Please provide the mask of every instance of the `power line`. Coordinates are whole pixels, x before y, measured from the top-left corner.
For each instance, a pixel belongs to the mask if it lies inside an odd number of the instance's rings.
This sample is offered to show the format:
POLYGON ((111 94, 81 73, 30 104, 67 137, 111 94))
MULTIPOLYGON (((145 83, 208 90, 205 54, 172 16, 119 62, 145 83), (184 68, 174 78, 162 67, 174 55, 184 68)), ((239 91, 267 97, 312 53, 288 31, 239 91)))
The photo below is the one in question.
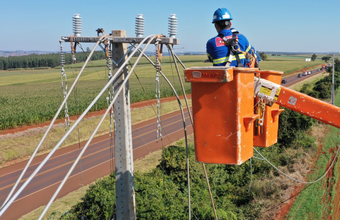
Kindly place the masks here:
POLYGON ((255 148, 254 149, 263 159, 279 172, 288 178, 294 181, 305 184, 311 184, 315 183, 319 181, 325 177, 332 167, 337 157, 340 147, 339 145, 336 153, 335 156, 332 161, 331 164, 327 170, 321 177, 314 181, 308 182, 299 180, 292 177, 282 171, 274 165, 266 158, 255 148))

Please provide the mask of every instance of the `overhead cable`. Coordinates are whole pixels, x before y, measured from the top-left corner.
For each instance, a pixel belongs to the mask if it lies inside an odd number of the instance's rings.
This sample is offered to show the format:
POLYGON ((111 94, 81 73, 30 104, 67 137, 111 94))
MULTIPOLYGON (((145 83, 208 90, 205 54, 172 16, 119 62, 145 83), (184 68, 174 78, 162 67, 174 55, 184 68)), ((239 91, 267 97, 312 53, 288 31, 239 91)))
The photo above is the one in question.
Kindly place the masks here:
POLYGON ((99 39, 96 45, 95 45, 88 58, 85 62, 83 67, 80 71, 70 89, 64 98, 64 99, 55 115, 50 124, 32 155, 31 156, 25 167, 17 180, 17 181, 10 192, 3 204, 0 210, 0 216, 1 216, 3 212, 3 208, 5 205, 9 200, 18 186, 23 177, 34 158, 43 143, 51 129, 55 121, 66 103, 68 98, 73 90, 81 75, 86 66, 99 43, 104 37, 103 35, 103 37, 99 39))
MULTIPOLYGON (((68 135, 72 132, 75 127, 90 109, 91 108, 87 108, 86 113, 83 113, 82 115, 76 122, 68 131, 64 136, 46 157, 36 169, 12 197, 8 196, 8 199, 1 208, 0 211, 0 217, 8 208, 20 194, 33 178, 40 170, 45 164, 47 161, 54 153, 57 149, 63 142, 68 135)), ((96 48, 100 42, 104 37, 103 35, 103 37, 99 39, 90 54, 88 58, 85 62, 76 79, 67 95, 61 105, 57 113, 51 123, 48 129, 45 133, 43 137, 35 151, 29 161, 18 180, 15 186, 16 187, 20 182, 22 177, 26 171, 31 162, 32 162, 33 158, 37 152, 43 141, 46 138, 47 134, 50 130, 55 120, 59 114, 62 108, 70 94, 81 74, 85 68, 96 48)), ((100 97, 96 97, 96 98, 91 104, 93 105, 99 98, 100 97)), ((11 194, 15 191, 14 186, 10 194, 11 194)))
POLYGON ((305 184, 311 184, 315 183, 319 181, 325 177, 332 167, 337 157, 340 147, 339 145, 336 154, 333 159, 329 167, 325 173, 319 178, 317 180, 308 182, 299 180, 292 177, 282 171, 274 165, 257 150, 254 148, 255 151, 267 162, 274 168, 279 172, 288 178, 294 181, 305 184))
MULTIPOLYGON (((121 92, 124 86, 127 82, 129 78, 135 67, 139 61, 142 55, 143 54, 140 54, 136 61, 134 65, 120 86, 118 90, 115 94, 112 101, 101 119, 91 136, 76 159, 56 191, 45 208, 41 214, 39 218, 39 220, 43 218, 47 211, 62 188, 68 178, 74 169, 78 162, 82 156, 97 132, 100 127, 106 116, 113 106, 114 102, 117 98, 118 96, 121 92)), ((119 74, 126 65, 127 63, 135 53, 138 50, 134 50, 127 59, 117 71, 116 73, 101 91, 98 95, 97 97, 100 97, 104 92, 114 81, 118 76, 119 74)), ((148 42, 146 46, 144 47, 143 52, 144 53, 148 46, 155 37, 151 35, 145 38, 144 38, 142 42, 137 46, 139 48, 144 42, 150 38, 151 38, 148 42)), ((71 128, 70 130, 83 118, 81 117, 87 113, 88 112, 84 112, 71 128)), ((93 102, 98 100, 96 98, 90 105, 87 109, 90 109, 95 102, 93 102)))
MULTIPOLYGON (((169 50, 170 50, 173 57, 174 62, 177 72, 178 76, 181 86, 184 97, 191 122, 192 126, 193 124, 193 118, 191 113, 190 106, 189 106, 185 90, 181 77, 178 66, 176 60, 176 59, 179 60, 179 61, 184 69, 186 69, 185 65, 180 61, 178 57, 173 51, 172 47, 169 45, 167 45, 169 50)), ((206 180, 210 197, 212 205, 213 210, 215 215, 215 219, 217 220, 218 219, 217 214, 215 207, 213 198, 212 194, 208 177, 206 170, 205 163, 202 163, 202 166, 206 180)), ((189 166, 187 172, 189 173, 189 166)))

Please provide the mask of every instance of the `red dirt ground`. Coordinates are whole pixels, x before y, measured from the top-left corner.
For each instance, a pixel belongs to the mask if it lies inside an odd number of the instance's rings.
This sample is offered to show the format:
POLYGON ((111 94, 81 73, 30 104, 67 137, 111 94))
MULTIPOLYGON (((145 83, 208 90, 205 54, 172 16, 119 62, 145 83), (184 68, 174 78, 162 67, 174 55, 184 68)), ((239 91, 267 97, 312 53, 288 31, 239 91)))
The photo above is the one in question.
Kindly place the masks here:
MULTIPOLYGON (((332 217, 327 219, 335 219, 339 218, 340 214, 340 179, 338 179, 335 183, 335 191, 337 192, 333 199, 332 204, 333 216, 330 216, 332 217)), ((333 167, 338 171, 340 171, 340 163, 337 163, 337 167, 333 167)))

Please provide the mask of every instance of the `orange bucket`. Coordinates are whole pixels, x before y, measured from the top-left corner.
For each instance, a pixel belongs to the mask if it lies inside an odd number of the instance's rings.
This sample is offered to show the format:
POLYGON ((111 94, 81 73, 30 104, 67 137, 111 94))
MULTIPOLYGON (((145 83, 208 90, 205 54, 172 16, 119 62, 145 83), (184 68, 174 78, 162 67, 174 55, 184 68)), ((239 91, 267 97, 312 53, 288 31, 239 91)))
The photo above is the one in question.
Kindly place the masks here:
POLYGON ((196 160, 199 162, 222 164, 241 164, 253 156, 253 121, 259 117, 254 112, 254 72, 259 69, 247 68, 223 67, 193 67, 184 70, 186 82, 191 82, 192 96, 192 104, 194 123, 194 136, 196 160))

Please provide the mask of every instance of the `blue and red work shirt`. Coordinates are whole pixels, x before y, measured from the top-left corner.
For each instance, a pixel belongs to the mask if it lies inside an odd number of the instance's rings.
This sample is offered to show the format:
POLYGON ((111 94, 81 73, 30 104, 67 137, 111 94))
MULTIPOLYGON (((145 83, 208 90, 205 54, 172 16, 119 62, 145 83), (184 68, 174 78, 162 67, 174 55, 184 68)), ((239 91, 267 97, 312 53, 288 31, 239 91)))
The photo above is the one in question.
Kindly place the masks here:
MULTIPOLYGON (((207 51, 207 55, 210 61, 213 62, 214 67, 215 66, 225 66, 227 62, 229 59, 230 52, 228 47, 224 44, 224 42, 222 38, 218 36, 215 37, 210 39, 207 43, 206 47, 207 51)), ((245 36, 241 34, 237 34, 238 39, 238 43, 240 50, 244 52, 248 52, 251 50, 251 46, 245 36)), ((218 33, 223 35, 229 39, 231 39, 233 34, 231 30, 229 29, 225 29, 218 33)), ((249 61, 246 58, 244 54, 240 53, 239 55, 240 61, 243 65, 246 68, 249 61)), ((238 66, 236 56, 234 55, 231 63, 230 66, 238 66)))

